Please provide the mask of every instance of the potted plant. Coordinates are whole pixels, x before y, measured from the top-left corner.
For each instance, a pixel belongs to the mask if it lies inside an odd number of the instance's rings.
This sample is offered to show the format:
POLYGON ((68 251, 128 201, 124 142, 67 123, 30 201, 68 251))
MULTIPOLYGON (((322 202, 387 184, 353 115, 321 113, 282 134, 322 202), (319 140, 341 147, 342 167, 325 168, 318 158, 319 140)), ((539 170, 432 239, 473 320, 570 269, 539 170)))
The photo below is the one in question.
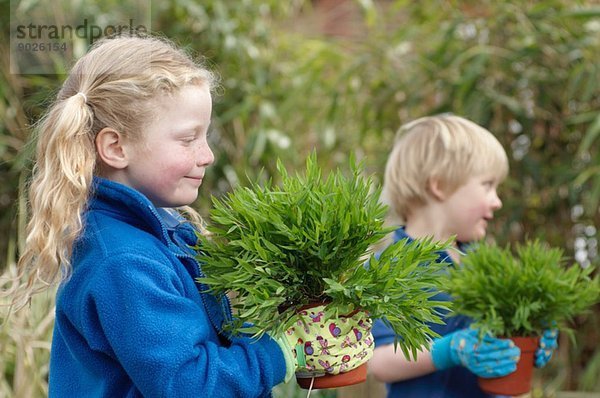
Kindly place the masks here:
MULTIPOLYGON (((316 156, 312 154, 307 160, 305 174, 289 175, 280 161, 277 166, 281 179, 281 185, 252 183, 248 188, 239 187, 222 199, 214 199, 206 236, 201 236, 198 248, 204 276, 198 280, 216 295, 232 291, 237 295, 232 306, 236 317, 228 326, 233 333, 240 333, 280 335, 299 320, 297 312, 313 304, 326 304, 323 317, 334 320, 362 309, 375 318, 385 317, 385 321, 403 338, 397 343, 405 354, 416 356, 416 351, 429 343, 434 334, 426 324, 430 322, 440 323, 439 310, 447 308, 445 303, 429 300, 440 287, 439 278, 443 265, 436 264, 437 252, 446 248, 445 244, 424 240, 417 244, 407 245, 403 241, 391 246, 375 257, 370 248, 391 230, 382 226, 386 209, 378 200, 379 190, 374 189, 371 178, 362 177, 362 166, 351 161, 351 173, 348 177, 338 170, 325 178, 318 166, 316 156)), ((319 376, 313 387, 341 385, 319 376)), ((362 376, 350 383, 364 381, 367 368, 361 368, 362 376)))
POLYGON ((577 315, 582 313, 600 299, 600 282, 598 276, 592 277, 592 267, 583 268, 578 265, 565 266, 565 259, 561 249, 549 247, 536 240, 517 245, 513 253, 509 246, 503 248, 493 244, 482 244, 462 258, 461 264, 448 272, 446 288, 453 298, 454 313, 470 316, 474 321, 474 326, 479 328, 482 335, 486 333, 512 339, 521 350, 521 357, 515 372, 501 378, 479 379, 480 388, 491 394, 514 395, 524 394, 530 390, 535 351, 543 330, 553 326, 570 333, 566 323, 577 315))

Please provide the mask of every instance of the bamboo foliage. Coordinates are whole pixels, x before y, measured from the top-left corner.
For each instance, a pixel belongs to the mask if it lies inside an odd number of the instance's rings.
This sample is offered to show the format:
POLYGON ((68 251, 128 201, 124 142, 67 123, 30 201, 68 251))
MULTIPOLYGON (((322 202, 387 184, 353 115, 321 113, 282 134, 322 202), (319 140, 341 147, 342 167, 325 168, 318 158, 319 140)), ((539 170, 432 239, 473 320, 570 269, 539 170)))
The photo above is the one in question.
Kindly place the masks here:
POLYGON ((441 287, 439 281, 445 265, 435 262, 439 252, 446 249, 449 244, 424 239, 413 244, 401 241, 389 246, 376 258, 370 249, 390 231, 384 225, 385 206, 379 202, 377 189, 373 193, 372 179, 361 177, 362 166, 350 163, 351 175, 346 176, 338 170, 326 176, 319 170, 314 154, 307 158, 305 172, 294 175, 289 174, 280 161, 277 166, 282 182, 280 186, 253 184, 246 188, 238 187, 223 199, 214 201, 207 236, 200 235, 199 260, 205 275, 198 280, 212 292, 222 294, 231 291, 236 293, 234 321, 229 325, 235 333, 242 332, 259 336, 266 332, 281 336, 299 319, 295 316, 304 305, 327 302, 324 318, 329 319, 361 309, 374 318, 382 318, 401 337, 395 342, 407 356, 416 357, 416 351, 429 345, 431 338, 439 336, 427 325, 442 322, 441 313, 448 310, 447 303, 432 298, 441 287), (367 258, 369 266, 362 266, 367 258))
POLYGON ((562 250, 550 247, 538 241, 530 241, 516 246, 513 251, 510 247, 503 248, 492 244, 481 244, 474 250, 466 254, 460 266, 450 270, 444 285, 448 292, 452 296, 455 313, 465 315, 474 320, 482 334, 489 333, 495 336, 541 336, 544 330, 553 327, 563 330, 567 329, 567 323, 578 315, 589 311, 590 307, 600 301, 600 277, 589 278, 593 271, 591 267, 583 268, 576 264, 566 265, 562 250))

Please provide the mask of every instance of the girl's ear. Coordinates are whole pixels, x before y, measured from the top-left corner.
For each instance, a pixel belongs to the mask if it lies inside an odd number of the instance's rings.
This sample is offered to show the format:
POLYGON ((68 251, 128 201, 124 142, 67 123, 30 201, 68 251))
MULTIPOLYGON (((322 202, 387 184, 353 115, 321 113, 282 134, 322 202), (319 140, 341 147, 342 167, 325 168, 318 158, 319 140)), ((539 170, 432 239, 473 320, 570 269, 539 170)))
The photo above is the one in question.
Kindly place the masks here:
POLYGON ((427 183, 427 187, 428 191, 435 200, 441 201, 445 200, 447 197, 446 191, 441 181, 436 177, 431 177, 427 183))
POLYGON ((98 155, 104 164, 115 169, 124 169, 128 164, 128 159, 124 144, 124 137, 116 130, 107 127, 102 129, 96 136, 95 140, 95 144, 98 155))

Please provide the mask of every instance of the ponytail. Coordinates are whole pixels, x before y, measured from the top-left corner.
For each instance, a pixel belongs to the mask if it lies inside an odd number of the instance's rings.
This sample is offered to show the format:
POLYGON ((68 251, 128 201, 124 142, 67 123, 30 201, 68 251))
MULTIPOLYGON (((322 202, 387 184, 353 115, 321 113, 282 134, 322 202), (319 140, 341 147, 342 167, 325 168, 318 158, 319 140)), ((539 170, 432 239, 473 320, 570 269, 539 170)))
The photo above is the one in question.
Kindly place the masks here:
POLYGON ((83 227, 81 215, 85 208, 90 192, 96 156, 92 132, 93 114, 84 96, 76 95, 57 102, 38 126, 37 161, 33 169, 29 200, 30 221, 28 225, 25 247, 18 264, 21 274, 27 273, 29 275, 25 286, 21 286, 22 295, 17 292, 18 299, 15 303, 18 308, 27 302, 41 281, 42 290, 45 286, 54 284, 68 277, 70 273, 70 259, 73 243, 80 233, 83 227))

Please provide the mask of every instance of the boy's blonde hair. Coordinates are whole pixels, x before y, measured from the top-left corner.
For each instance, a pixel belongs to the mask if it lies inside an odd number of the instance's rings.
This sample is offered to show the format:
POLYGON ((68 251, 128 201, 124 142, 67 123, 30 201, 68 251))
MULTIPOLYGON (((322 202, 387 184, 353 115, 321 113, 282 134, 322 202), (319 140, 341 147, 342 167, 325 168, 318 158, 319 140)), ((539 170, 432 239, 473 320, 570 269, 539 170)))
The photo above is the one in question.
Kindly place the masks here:
POLYGON ((488 130, 462 117, 451 115, 439 115, 420 118, 402 126, 398 132, 397 138, 387 162, 382 193, 382 201, 389 206, 388 225, 404 224, 412 210, 425 204, 429 196, 428 185, 432 179, 437 179, 443 189, 450 194, 467 182, 470 177, 489 173, 498 183, 506 178, 508 171, 508 161, 506 153, 500 143, 488 130))
POLYGON ((94 138, 101 129, 108 127, 115 129, 127 140, 137 140, 142 136, 144 128, 152 119, 154 98, 162 94, 170 95, 188 84, 207 85, 211 90, 215 83, 214 75, 169 41, 154 37, 131 37, 105 38, 99 41, 74 65, 50 109, 37 126, 37 152, 29 191, 30 217, 25 245, 18 264, 21 275, 29 275, 25 286, 20 287, 18 306, 26 301, 34 292, 69 277, 71 270, 70 259, 74 242, 81 233, 83 226, 82 216, 91 193, 92 177, 98 165, 94 138), (40 289, 36 288, 37 282, 43 282, 40 289))

